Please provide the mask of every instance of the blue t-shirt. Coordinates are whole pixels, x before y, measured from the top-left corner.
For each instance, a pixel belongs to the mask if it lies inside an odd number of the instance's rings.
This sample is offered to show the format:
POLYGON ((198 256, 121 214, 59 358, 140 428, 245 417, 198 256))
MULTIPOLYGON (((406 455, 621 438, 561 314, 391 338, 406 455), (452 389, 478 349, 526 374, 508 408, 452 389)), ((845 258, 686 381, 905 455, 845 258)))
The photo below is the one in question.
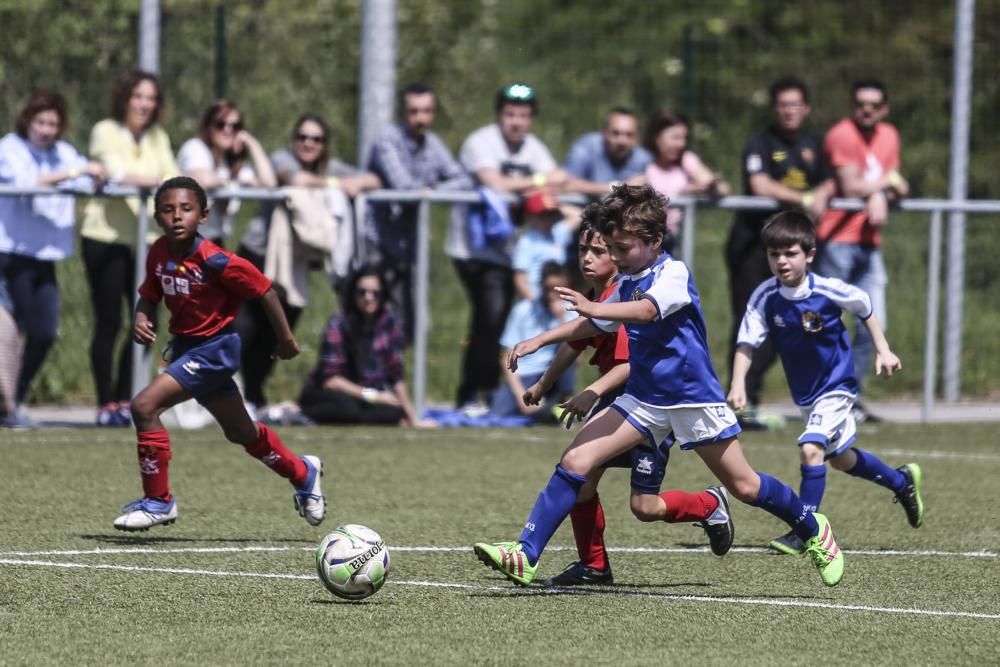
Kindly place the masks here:
MULTIPOLYGON (((650 299, 657 308, 657 317, 649 323, 623 323, 629 338, 630 374, 624 391, 642 402, 662 407, 714 405, 725 402, 724 394, 711 362, 708 347, 706 329, 698 295, 691 275, 686 265, 664 253, 648 268, 636 274, 623 276, 617 291, 604 302, 609 303, 650 299)), ((610 332, 616 330, 620 323, 592 318, 593 324, 603 331, 610 332)))
POLYGON ((755 290, 750 299, 738 334, 738 344, 757 347, 770 335, 781 359, 794 401, 799 406, 810 407, 822 396, 833 393, 856 395, 858 387, 854 372, 851 345, 841 316, 844 309, 866 320, 872 315, 871 300, 864 291, 835 278, 828 278, 810 274, 802 284, 794 288, 782 286, 777 278, 768 279, 755 290))
POLYGON ((567 248, 573 239, 573 234, 564 220, 554 224, 548 234, 531 226, 524 229, 517 240, 512 257, 512 266, 515 271, 526 272, 528 283, 537 299, 542 295, 541 280, 542 268, 546 262, 554 262, 560 265, 565 265, 567 248))
MULTIPOLYGON (((563 319, 556 318, 542 301, 536 300, 522 300, 513 307, 507 319, 500 343, 505 349, 511 349, 518 343, 555 327, 577 316, 575 312, 567 312, 563 319)), ((521 376, 542 375, 554 359, 558 345, 552 344, 541 348, 534 353, 518 359, 517 375, 521 376)))
POLYGON ((623 164, 616 166, 611 163, 605 150, 603 136, 598 132, 592 132, 584 135, 574 142, 567 156, 564 166, 567 172, 576 177, 595 183, 608 183, 614 181, 624 181, 638 174, 642 174, 652 158, 649 152, 640 146, 636 146, 623 164))

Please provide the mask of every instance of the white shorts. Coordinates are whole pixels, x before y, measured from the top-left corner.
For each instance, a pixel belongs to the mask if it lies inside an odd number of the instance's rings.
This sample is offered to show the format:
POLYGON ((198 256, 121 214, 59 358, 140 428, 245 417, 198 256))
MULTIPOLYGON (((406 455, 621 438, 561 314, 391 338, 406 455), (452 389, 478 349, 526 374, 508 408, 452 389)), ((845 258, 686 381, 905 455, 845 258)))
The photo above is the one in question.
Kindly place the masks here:
POLYGON ((649 404, 640 401, 630 394, 624 394, 616 399, 611 407, 623 415, 627 421, 645 435, 650 446, 655 448, 672 433, 677 442, 684 450, 729 439, 737 435, 741 430, 734 413, 726 403, 704 405, 667 407, 649 404))
POLYGON ((856 440, 856 423, 851 413, 857 397, 847 394, 836 393, 822 396, 810 407, 799 407, 806 425, 805 430, 798 439, 798 444, 812 443, 823 447, 826 451, 824 459, 828 459, 845 451, 856 440))

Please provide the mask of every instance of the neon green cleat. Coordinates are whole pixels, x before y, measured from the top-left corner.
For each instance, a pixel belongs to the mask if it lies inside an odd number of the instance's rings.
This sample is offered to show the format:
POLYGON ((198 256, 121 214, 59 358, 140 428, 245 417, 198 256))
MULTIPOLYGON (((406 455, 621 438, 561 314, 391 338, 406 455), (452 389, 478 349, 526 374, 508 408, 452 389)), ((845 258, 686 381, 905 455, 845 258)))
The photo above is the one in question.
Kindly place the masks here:
POLYGON ((804 554, 810 558, 819 571, 824 584, 828 586, 835 586, 841 581, 844 571, 844 557, 836 541, 828 519, 823 514, 813 513, 819 527, 818 534, 806 540, 804 554))
POLYGON ((530 564, 528 558, 524 553, 521 542, 502 542, 493 544, 485 543, 477 543, 474 547, 474 551, 480 561, 505 575, 509 579, 520 586, 526 586, 532 582, 535 576, 537 565, 530 564))
POLYGON ((924 513, 924 504, 921 496, 922 472, 919 466, 915 463, 909 463, 897 469, 907 481, 901 490, 896 492, 894 501, 902 505, 906 513, 908 521, 913 528, 921 527, 924 513))

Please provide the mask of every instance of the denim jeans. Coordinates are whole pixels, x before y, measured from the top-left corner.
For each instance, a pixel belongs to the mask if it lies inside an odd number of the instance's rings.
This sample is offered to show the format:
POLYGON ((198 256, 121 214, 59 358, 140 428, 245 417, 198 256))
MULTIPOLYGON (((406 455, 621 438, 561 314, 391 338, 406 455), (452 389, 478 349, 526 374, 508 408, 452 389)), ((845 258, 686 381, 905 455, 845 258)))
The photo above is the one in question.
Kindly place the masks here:
MULTIPOLYGON (((888 278, 882 254, 877 247, 845 243, 832 242, 821 245, 815 265, 816 273, 823 276, 838 278, 865 291, 870 297, 874 314, 878 319, 884 332, 887 328, 886 289, 888 278)), ((856 333, 853 343, 854 369, 859 388, 863 387, 864 381, 872 369, 874 346, 872 339, 865 325, 858 319, 856 323, 856 333)))

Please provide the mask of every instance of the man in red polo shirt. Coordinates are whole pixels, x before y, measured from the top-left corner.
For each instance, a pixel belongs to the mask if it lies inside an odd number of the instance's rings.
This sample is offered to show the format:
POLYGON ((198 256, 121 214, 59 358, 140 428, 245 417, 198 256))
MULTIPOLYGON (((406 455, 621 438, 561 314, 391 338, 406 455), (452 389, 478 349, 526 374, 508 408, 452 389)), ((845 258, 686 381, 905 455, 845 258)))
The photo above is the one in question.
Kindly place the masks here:
MULTIPOLYGON (((887 326, 885 290, 888 278, 880 248, 882 228, 888 223, 889 204, 907 195, 910 187, 900 173, 900 140, 896 127, 883 121, 889 112, 888 94, 884 85, 876 80, 857 81, 852 87, 853 112, 831 128, 825 137, 824 151, 835 176, 839 196, 862 198, 866 202, 865 210, 854 212, 827 209, 818 223, 817 234, 820 245, 815 267, 816 274, 837 278, 863 289, 871 299, 874 312, 883 326, 887 326)), ((871 368, 873 344, 865 326, 858 326, 853 344, 855 373, 860 389, 871 368)), ((859 422, 872 418, 858 401, 855 417, 859 422)))

